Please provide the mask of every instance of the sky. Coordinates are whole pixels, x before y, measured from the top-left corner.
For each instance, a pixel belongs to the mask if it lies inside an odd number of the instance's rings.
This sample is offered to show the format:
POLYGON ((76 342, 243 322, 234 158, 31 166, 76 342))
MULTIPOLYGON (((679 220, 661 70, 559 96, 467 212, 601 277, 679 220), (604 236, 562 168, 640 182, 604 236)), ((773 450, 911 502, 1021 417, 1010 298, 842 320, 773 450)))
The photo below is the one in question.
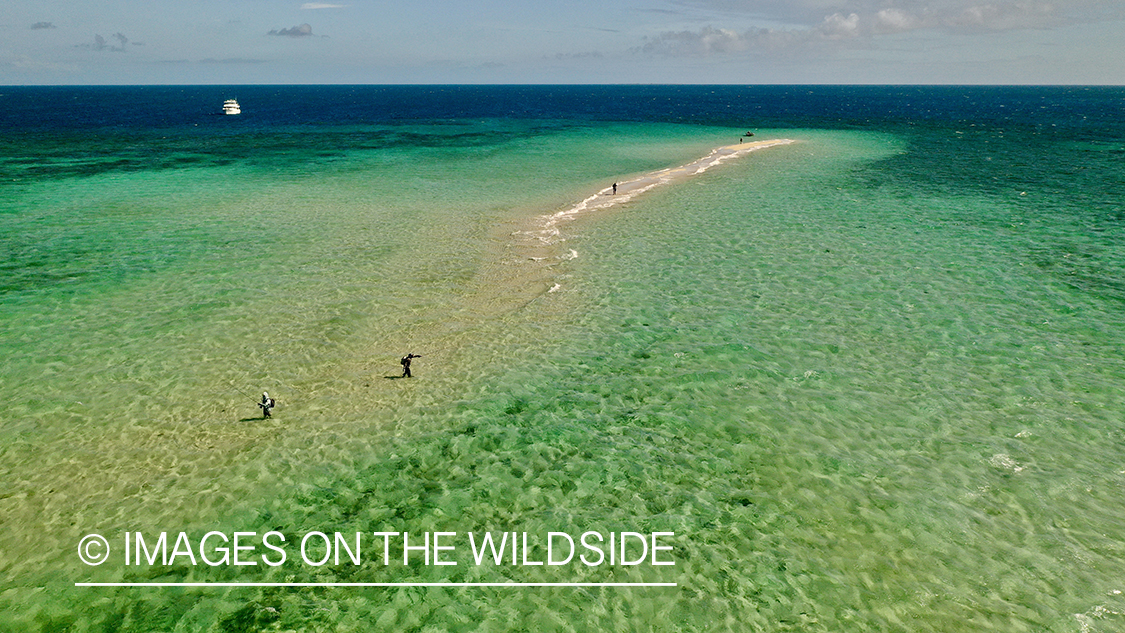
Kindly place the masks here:
POLYGON ((4 0, 0 5, 0 85, 77 84, 619 84, 623 83, 790 84, 1125 84, 1125 2, 1118 0, 559 0, 544 3, 513 0, 328 0, 321 2, 278 0, 4 0))

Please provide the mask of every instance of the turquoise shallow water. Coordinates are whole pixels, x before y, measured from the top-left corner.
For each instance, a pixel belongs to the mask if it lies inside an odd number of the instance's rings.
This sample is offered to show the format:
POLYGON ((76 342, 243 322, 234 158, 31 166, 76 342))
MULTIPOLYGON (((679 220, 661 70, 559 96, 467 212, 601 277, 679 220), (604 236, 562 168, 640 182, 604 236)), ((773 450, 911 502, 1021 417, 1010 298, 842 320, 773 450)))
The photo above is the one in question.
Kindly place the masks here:
POLYGON ((892 129, 762 129, 757 137, 796 139, 563 225, 560 243, 529 250, 521 235, 538 217, 566 209, 615 180, 690 161, 731 140, 732 128, 643 121, 546 123, 532 119, 344 127, 229 164, 191 143, 188 164, 104 169, 47 177, 24 165, 4 197, 3 393, 0 627, 6 630, 432 630, 1113 631, 1125 626, 1123 464, 1122 260, 1117 152, 1112 142, 1023 144, 966 128, 921 134, 892 129), (117 547, 121 532, 281 531, 292 541, 307 532, 580 532, 673 532, 675 566, 477 566, 458 548, 459 566, 350 565, 253 567, 82 565, 74 552, 83 534, 101 532, 117 547), (79 588, 74 582, 507 582, 676 582, 677 587, 181 588, 79 588), (252 401, 265 388, 282 403, 265 422, 252 401), (399 355, 421 352, 411 381, 397 379, 399 355), (384 133, 411 142, 358 146, 384 133))

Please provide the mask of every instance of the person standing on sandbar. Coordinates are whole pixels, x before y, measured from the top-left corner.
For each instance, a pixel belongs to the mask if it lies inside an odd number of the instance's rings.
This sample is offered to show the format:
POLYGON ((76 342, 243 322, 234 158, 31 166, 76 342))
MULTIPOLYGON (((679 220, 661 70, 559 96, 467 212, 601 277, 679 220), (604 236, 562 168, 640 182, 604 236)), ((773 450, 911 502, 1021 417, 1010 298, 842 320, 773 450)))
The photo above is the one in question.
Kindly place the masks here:
POLYGON ((616 195, 618 186, 616 182, 614 184, 613 182, 612 189, 613 195, 616 195))
POLYGON ((410 353, 400 359, 400 363, 403 368, 403 376, 408 378, 412 377, 410 367, 412 359, 422 357, 419 355, 415 355, 410 353))

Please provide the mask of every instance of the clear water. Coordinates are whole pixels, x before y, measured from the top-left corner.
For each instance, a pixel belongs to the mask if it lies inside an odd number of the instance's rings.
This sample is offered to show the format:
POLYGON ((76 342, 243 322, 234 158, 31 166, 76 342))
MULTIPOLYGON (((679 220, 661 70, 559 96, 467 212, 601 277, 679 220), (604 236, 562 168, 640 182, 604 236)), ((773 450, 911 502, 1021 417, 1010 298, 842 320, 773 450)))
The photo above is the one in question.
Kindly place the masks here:
POLYGON ((1107 88, 481 87, 3 88, 0 104, 0 297, 0 631, 426 630, 1105 631, 1125 630, 1125 504, 1125 247, 1125 91, 1107 88), (252 567, 82 565, 74 550, 86 533, 156 533, 357 531, 582 533, 675 531, 675 567, 345 565, 252 567), (611 183, 695 160, 750 127, 762 138, 795 139, 563 224, 549 244, 527 239, 544 216, 567 210, 611 183), (678 587, 206 588, 74 587, 75 582, 507 582, 676 582, 678 587), (265 389, 281 402, 266 421, 253 402, 265 389), (227 96, 239 96, 241 117, 212 116, 227 96), (423 354, 405 381, 396 360, 407 352, 423 354))

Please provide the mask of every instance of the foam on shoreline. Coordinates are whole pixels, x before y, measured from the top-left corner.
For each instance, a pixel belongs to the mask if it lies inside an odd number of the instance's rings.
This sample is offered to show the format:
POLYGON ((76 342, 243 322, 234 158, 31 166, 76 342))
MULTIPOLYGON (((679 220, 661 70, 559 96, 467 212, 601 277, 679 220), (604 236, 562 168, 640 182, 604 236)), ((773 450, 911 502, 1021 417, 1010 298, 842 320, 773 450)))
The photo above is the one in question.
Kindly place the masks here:
POLYGON ((577 250, 563 246, 566 240, 561 231, 561 225, 589 213, 606 210, 629 202, 654 188, 698 175, 719 164, 757 150, 795 143, 793 139, 772 139, 718 147, 703 157, 684 165, 654 171, 617 182, 617 193, 607 187, 568 207, 554 213, 531 217, 521 221, 518 229, 505 228, 502 236, 496 235, 504 253, 499 259, 500 266, 484 268, 480 275, 481 288, 486 289, 473 303, 477 312, 493 314, 507 312, 546 294, 557 293, 565 289, 566 274, 557 270, 555 266, 580 257, 577 250))
POLYGON ((560 224, 590 211, 605 209, 628 202, 656 187, 703 173, 709 169, 726 161, 757 150, 794 143, 793 139, 772 139, 724 146, 714 149, 710 154, 685 165, 654 171, 632 179, 618 182, 616 194, 610 186, 601 190, 569 208, 538 218, 540 225, 539 229, 528 232, 544 243, 555 243, 558 238, 560 224))

